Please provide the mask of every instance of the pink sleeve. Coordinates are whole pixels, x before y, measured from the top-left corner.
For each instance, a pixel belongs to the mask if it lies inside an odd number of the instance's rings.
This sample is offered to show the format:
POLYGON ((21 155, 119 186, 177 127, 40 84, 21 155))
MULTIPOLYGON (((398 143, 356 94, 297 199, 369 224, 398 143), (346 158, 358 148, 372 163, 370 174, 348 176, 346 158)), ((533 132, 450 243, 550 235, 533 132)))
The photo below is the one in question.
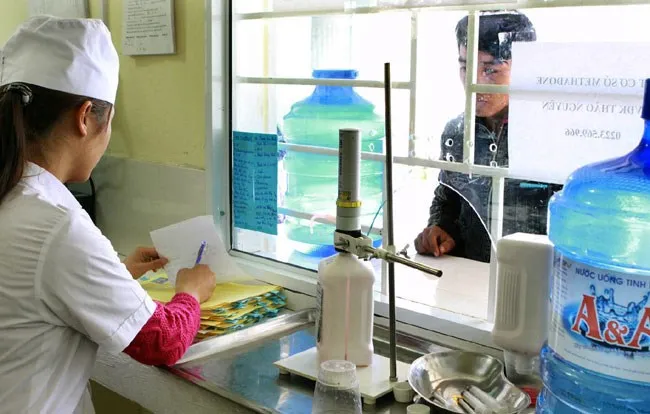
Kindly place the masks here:
POLYGON ((163 365, 170 366, 177 362, 184 354, 192 343, 198 331, 200 323, 200 309, 198 301, 191 295, 184 293, 179 293, 174 296, 170 302, 165 305, 158 303, 155 312, 129 345, 124 352, 140 363, 151 365, 163 365))

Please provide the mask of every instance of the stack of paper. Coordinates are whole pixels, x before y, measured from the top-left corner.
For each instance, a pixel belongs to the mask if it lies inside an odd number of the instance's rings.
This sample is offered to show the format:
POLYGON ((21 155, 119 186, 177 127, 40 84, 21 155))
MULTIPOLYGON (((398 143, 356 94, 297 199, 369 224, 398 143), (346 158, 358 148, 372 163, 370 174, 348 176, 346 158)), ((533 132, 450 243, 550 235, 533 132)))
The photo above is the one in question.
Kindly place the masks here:
MULTIPOLYGON (((211 298, 201 305, 201 326, 196 338, 197 341, 213 336, 217 336, 240 330, 264 319, 275 317, 286 304, 286 297, 281 287, 268 285, 252 285, 229 283, 224 283, 217 286, 211 298)), ((143 276, 140 280, 142 286, 154 300, 164 303, 170 302, 175 293, 175 289, 169 282, 166 273, 157 273, 143 276)))

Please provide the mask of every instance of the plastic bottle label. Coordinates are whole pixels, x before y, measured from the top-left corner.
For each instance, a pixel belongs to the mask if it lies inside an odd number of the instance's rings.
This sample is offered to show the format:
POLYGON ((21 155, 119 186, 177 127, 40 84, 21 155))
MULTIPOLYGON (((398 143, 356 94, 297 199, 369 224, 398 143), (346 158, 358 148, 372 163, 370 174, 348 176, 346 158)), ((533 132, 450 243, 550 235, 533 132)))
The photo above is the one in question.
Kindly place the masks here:
POLYGON ((318 282, 317 285, 316 312, 317 310, 316 329, 316 336, 317 344, 321 342, 322 321, 323 307, 323 291, 322 286, 320 282, 318 282))
POLYGON ((548 342, 550 347, 561 357, 574 364, 592 371, 621 379, 644 382, 650 382, 650 307, 648 303, 650 292, 650 278, 631 274, 609 271, 586 265, 568 258, 556 250, 555 254, 551 294, 551 317, 548 342))

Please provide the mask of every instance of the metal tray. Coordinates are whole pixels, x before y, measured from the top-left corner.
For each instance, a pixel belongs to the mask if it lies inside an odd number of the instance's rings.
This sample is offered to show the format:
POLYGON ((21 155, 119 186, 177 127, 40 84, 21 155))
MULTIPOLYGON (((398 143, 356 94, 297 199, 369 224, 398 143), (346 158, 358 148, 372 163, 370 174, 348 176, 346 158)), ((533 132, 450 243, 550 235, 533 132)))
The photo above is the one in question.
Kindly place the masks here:
POLYGON ((439 408, 445 412, 460 413, 464 412, 454 401, 454 397, 459 395, 468 385, 474 385, 486 392, 508 407, 510 414, 522 413, 530 404, 530 397, 505 378, 503 364, 497 359, 488 355, 479 353, 458 351, 446 351, 426 355, 415 361, 411 366, 409 374, 409 382, 418 395, 432 405, 439 408))
POLYGON ((217 355, 222 356, 234 352, 241 352, 251 347, 258 346, 268 340, 288 335, 303 329, 314 324, 316 315, 316 309, 310 309, 306 310, 282 315, 246 329, 226 335, 218 337, 210 338, 192 345, 183 357, 175 365, 179 365, 204 359, 213 357, 217 355))

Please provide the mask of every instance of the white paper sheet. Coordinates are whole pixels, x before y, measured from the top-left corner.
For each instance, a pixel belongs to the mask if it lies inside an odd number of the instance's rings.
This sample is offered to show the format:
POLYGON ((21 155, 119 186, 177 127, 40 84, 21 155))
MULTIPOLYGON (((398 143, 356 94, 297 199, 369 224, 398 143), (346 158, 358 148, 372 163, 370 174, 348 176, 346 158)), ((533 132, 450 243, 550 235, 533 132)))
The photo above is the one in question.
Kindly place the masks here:
POLYGON ((159 254, 170 260, 165 267, 170 283, 175 284, 177 274, 182 268, 194 268, 201 244, 205 241, 206 245, 200 263, 208 265, 216 275, 218 283, 251 280, 249 276, 244 273, 229 254, 217 231, 214 221, 213 216, 200 216, 167 227, 152 231, 150 235, 154 245, 159 254))
POLYGON ((509 126, 508 139, 510 176, 546 182, 564 183, 572 172, 586 164, 623 155, 635 147, 640 141, 644 124, 640 117, 644 79, 650 76, 650 44, 610 43, 562 43, 518 42, 513 44, 513 61, 510 91, 509 126))
POLYGON ((29 14, 30 16, 41 15, 50 15, 67 18, 84 18, 88 17, 88 0, 28 0, 29 14))
POLYGON ((126 55, 148 55, 171 54, 175 53, 174 24, 174 0, 125 0, 123 7, 122 53, 126 55))

